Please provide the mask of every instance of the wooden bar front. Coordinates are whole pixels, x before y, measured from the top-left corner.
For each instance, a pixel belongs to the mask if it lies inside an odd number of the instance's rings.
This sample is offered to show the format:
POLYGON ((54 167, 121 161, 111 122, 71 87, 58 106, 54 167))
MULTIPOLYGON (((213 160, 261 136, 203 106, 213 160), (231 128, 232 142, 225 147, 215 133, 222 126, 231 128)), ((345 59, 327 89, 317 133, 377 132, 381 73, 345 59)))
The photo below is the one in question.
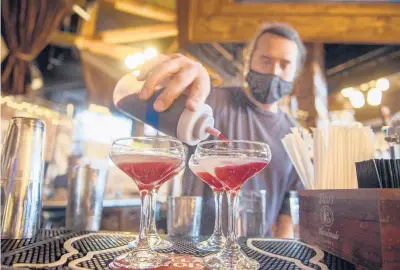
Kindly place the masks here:
POLYGON ((400 269, 400 189, 360 189, 358 190, 311 190, 299 192, 300 204, 300 239, 305 242, 319 247, 324 250, 343 258, 357 265, 372 269, 400 269))

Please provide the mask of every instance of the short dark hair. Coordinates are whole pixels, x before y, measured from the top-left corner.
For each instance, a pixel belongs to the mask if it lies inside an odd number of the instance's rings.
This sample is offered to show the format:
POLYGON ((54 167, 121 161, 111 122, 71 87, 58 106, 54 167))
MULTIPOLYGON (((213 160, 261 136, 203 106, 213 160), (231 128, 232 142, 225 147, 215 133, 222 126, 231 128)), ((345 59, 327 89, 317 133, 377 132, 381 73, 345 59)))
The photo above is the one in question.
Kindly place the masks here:
POLYGON ((275 22, 265 23, 261 25, 259 29, 255 35, 250 41, 243 52, 244 56, 244 72, 246 73, 249 71, 250 61, 257 44, 260 37, 267 33, 273 34, 295 42, 298 48, 297 74, 301 71, 305 61, 307 52, 305 47, 298 33, 294 28, 287 24, 283 23, 275 22))

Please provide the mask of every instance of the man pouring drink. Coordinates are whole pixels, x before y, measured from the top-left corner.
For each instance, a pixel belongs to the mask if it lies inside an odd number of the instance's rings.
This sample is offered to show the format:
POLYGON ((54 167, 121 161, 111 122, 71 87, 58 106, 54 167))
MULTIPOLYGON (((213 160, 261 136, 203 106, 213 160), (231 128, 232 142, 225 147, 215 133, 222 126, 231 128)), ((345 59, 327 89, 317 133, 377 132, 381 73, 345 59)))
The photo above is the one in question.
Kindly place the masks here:
MULTIPOLYGON (((166 88, 155 100, 153 107, 156 112, 162 112, 168 109, 181 94, 187 91, 187 100, 185 106, 191 111, 195 111, 205 102, 213 108, 216 128, 229 139, 265 142, 270 146, 273 158, 267 167, 244 184, 242 189, 246 191, 254 191, 265 190, 266 202, 266 223, 268 234, 277 237, 292 237, 292 227, 288 199, 288 191, 304 188, 280 140, 297 124, 292 118, 281 110, 278 103, 281 98, 291 93, 293 82, 302 67, 306 52, 303 44, 297 32, 288 25, 278 23, 264 24, 255 36, 249 43, 244 56, 243 85, 236 87, 232 87, 211 89, 210 78, 205 68, 199 63, 179 54, 169 56, 163 55, 155 58, 144 64, 138 77, 144 84, 139 94, 139 99, 146 100, 151 98, 155 92, 158 85, 162 83, 166 88)), ((197 179, 190 170, 186 170, 183 183, 184 195, 199 195, 204 196, 204 202, 203 225, 208 224, 208 226, 202 226, 202 234, 211 234, 214 214, 212 191, 209 187, 197 179)))

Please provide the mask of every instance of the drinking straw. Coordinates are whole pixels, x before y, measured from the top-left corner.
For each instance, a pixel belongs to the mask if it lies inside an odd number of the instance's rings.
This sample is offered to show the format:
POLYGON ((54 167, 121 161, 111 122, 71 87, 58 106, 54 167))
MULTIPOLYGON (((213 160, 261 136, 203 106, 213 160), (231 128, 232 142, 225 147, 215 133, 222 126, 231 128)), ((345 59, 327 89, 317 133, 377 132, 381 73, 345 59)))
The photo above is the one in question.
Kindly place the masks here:
POLYGON ((309 186, 313 189, 314 175, 312 164, 311 162, 309 153, 308 148, 305 143, 300 134, 299 130, 296 128, 292 128, 292 136, 294 139, 295 145, 298 150, 306 175, 306 178, 309 186))
POLYGON ((310 189, 308 182, 305 172, 300 160, 299 155, 292 142, 293 138, 289 136, 291 135, 286 135, 282 140, 283 145, 291 160, 302 182, 306 189, 310 189))
MULTIPOLYGON (((330 126, 326 129, 320 128, 312 128, 312 138, 310 133, 306 132, 301 132, 296 128, 291 129, 291 134, 286 135, 282 142, 300 177, 306 188, 319 189, 353 189, 358 187, 357 174, 355 163, 360 161, 373 159, 374 155, 373 140, 373 133, 371 127, 366 127, 353 125, 351 126, 330 126), (310 156, 314 156, 312 163, 310 156), (312 155, 310 149, 313 149, 312 155)), ((397 185, 397 178, 393 181, 393 185, 397 185)), ((396 171, 397 168, 392 170, 396 171)))

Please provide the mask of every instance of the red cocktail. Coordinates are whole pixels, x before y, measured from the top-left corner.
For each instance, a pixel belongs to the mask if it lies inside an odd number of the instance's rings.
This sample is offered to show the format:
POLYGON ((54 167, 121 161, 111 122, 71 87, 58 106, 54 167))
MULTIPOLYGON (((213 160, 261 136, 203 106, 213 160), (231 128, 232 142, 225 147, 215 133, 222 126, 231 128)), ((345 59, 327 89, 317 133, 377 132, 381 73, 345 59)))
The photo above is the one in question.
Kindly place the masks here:
POLYGON ((192 169, 193 173, 198 177, 201 179, 211 187, 214 192, 223 192, 224 190, 223 185, 213 176, 209 173, 205 171, 197 171, 192 169))
POLYGON ((150 191, 161 181, 165 181, 170 179, 177 168, 182 164, 182 160, 175 157, 159 157, 152 155, 135 155, 135 156, 123 154, 113 156, 112 159, 116 166, 120 169, 132 179, 134 180, 138 187, 140 191, 150 191))

